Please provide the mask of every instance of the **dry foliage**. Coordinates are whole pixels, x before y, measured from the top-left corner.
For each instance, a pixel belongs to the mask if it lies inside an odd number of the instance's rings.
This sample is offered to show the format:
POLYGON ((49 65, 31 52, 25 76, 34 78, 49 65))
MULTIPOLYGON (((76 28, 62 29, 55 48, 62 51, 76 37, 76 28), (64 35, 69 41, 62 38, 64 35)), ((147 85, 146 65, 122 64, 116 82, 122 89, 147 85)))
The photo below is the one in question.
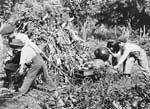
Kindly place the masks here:
MULTIPOLYGON (((100 46, 104 46, 105 42, 97 40, 91 38, 89 41, 84 41, 87 39, 86 35, 82 38, 86 39, 84 40, 80 37, 79 28, 74 25, 73 21, 68 14, 68 9, 63 6, 59 0, 26 0, 21 4, 16 4, 10 18, 7 22, 15 22, 16 27, 17 25, 16 31, 21 32, 28 34, 31 38, 45 53, 48 57, 51 63, 47 63, 49 69, 49 73, 57 84, 61 89, 54 93, 49 93, 42 85, 41 77, 37 78, 35 88, 38 88, 39 90, 34 89, 29 92, 26 96, 21 98, 17 101, 15 103, 9 102, 4 102, 5 105, 9 106, 8 108, 12 107, 11 103, 15 106, 13 107, 23 109, 27 108, 48 109, 129 109, 136 108, 141 109, 148 108, 149 103, 150 99, 150 93, 149 82, 144 79, 143 75, 140 75, 140 71, 136 70, 139 74, 133 74, 130 79, 121 77, 119 72, 115 71, 108 66, 103 66, 100 68, 93 68, 92 70, 93 76, 84 76, 82 70, 79 70, 79 67, 84 63, 94 58, 93 51, 100 46), (33 105, 30 104, 32 100, 33 105)), ((109 33, 111 39, 113 37, 117 37, 117 34, 113 34, 111 37, 111 32, 114 30, 109 30, 104 27, 100 27, 100 30, 96 30, 99 32, 103 32, 102 36, 108 36, 109 33)), ((82 29, 83 34, 87 27, 94 25, 95 21, 88 25, 91 20, 87 19, 85 24, 82 29)), ((80 0, 76 0, 76 2, 81 2, 80 0)), ((137 40, 137 35, 135 39, 137 40)))

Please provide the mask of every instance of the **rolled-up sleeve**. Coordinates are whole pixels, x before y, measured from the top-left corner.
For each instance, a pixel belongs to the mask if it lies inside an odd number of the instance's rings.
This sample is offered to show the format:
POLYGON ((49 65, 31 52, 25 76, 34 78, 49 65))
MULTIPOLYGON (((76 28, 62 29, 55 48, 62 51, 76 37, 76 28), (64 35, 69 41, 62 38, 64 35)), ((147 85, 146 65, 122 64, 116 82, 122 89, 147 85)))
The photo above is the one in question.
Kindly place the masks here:
POLYGON ((23 64, 31 62, 32 58, 36 56, 36 52, 33 50, 34 49, 28 46, 26 46, 22 48, 20 60, 20 65, 23 64))

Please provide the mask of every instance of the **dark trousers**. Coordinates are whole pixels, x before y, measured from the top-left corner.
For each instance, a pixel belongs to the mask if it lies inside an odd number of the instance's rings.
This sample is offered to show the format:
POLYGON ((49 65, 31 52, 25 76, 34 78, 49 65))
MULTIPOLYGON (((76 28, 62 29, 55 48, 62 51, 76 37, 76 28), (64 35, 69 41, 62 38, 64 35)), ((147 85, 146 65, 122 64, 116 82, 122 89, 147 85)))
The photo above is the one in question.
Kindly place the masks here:
POLYGON ((52 89, 56 88, 56 86, 52 79, 48 74, 47 66, 46 65, 43 59, 40 55, 35 56, 32 60, 32 63, 29 69, 28 70, 27 74, 24 79, 23 83, 20 89, 19 88, 19 92, 22 92, 20 93, 25 94, 29 89, 33 82, 36 78, 40 72, 43 72, 44 79, 47 84, 48 85, 50 89, 52 89))

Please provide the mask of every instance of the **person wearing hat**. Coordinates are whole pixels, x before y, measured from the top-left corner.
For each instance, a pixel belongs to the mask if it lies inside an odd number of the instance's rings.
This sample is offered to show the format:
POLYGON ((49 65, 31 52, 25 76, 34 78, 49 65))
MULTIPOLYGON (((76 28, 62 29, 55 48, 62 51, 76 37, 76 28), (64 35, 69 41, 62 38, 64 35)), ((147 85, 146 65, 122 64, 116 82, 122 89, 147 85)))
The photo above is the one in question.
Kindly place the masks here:
MULTIPOLYGON (((136 44, 127 42, 127 39, 124 37, 120 37, 117 42, 120 47, 121 55, 121 56, 117 64, 117 65, 114 66, 115 69, 119 68, 121 64, 125 65, 123 66, 123 70, 125 75, 130 76, 131 74, 130 75, 133 66, 136 61, 137 61, 138 64, 140 69, 142 70, 145 75, 145 76, 149 77, 150 75, 150 70, 148 65, 148 61, 147 58, 146 53, 141 47, 136 44)), ((112 54, 113 56, 113 53, 112 54)))
POLYGON ((14 81, 12 77, 19 67, 20 58, 21 54, 21 48, 25 45, 19 40, 15 39, 14 41, 9 43, 9 45, 12 49, 12 55, 9 55, 9 58, 8 56, 4 62, 5 66, 4 68, 7 76, 6 75, 6 79, 5 83, 7 82, 7 85, 5 84, 7 88, 8 87, 10 89, 14 89, 15 88, 14 85, 14 81))
POLYGON ((8 36, 14 33, 15 29, 15 25, 7 24, 9 23, 5 23, 1 25, 3 26, 0 27, 0 34, 3 36, 8 36))
MULTIPOLYGON (((21 75, 25 75, 22 85, 19 89, 20 90, 13 95, 16 96, 21 96, 27 93, 29 90, 33 82, 40 72, 43 72, 43 76, 45 81, 47 84, 50 91, 52 91, 56 89, 56 86, 51 77, 49 76, 47 66, 44 61, 41 55, 34 50, 30 45, 25 44, 20 50, 21 50, 21 55, 19 65, 20 66, 19 69, 18 73, 21 75)), ((11 41, 13 42, 16 40, 14 39, 11 41)))
MULTIPOLYGON (((13 29, 14 31, 14 26, 10 26, 10 24, 2 24, 0 28, 0 36, 9 36, 7 35, 12 34, 13 29), (1 28, 8 28, 3 30, 4 29, 1 28)), ((0 76, 0 88, 4 86, 4 84, 5 80, 4 79, 6 78, 6 74, 3 70, 2 72, 3 69, 1 69, 0 76)), ((0 37, 0 50, 1 54, 0 58, 3 59, 4 55, 3 57, 4 50, 4 46, 5 48, 3 41, 4 41, 3 37, 0 37)), ((0 64, 3 65, 3 61, 2 59, 0 64)))
POLYGON ((47 56, 45 55, 41 49, 39 49, 39 47, 29 39, 28 35, 27 35, 23 33, 16 33, 15 30, 15 26, 10 24, 3 24, 0 28, 0 35, 4 37, 7 37, 9 43, 14 39, 18 39, 22 41, 25 45, 28 45, 32 47, 36 53, 42 54, 40 55, 46 60, 48 60, 47 56))

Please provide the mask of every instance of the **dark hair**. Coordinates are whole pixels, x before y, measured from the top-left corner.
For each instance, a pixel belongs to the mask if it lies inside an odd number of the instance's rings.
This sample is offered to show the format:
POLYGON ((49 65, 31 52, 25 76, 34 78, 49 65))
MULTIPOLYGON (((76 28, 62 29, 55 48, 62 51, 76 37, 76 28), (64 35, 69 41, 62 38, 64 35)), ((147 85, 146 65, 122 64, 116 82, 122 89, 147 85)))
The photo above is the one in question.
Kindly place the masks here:
POLYGON ((113 48, 114 43, 112 42, 108 42, 107 44, 107 48, 111 49, 112 46, 113 48))
POLYGON ((113 47, 113 52, 115 53, 119 52, 120 48, 119 43, 120 45, 120 42, 116 42, 113 47))
POLYGON ((117 53, 120 49, 120 45, 119 47, 120 42, 115 42, 111 41, 107 43, 107 48, 109 48, 113 53, 117 53))

